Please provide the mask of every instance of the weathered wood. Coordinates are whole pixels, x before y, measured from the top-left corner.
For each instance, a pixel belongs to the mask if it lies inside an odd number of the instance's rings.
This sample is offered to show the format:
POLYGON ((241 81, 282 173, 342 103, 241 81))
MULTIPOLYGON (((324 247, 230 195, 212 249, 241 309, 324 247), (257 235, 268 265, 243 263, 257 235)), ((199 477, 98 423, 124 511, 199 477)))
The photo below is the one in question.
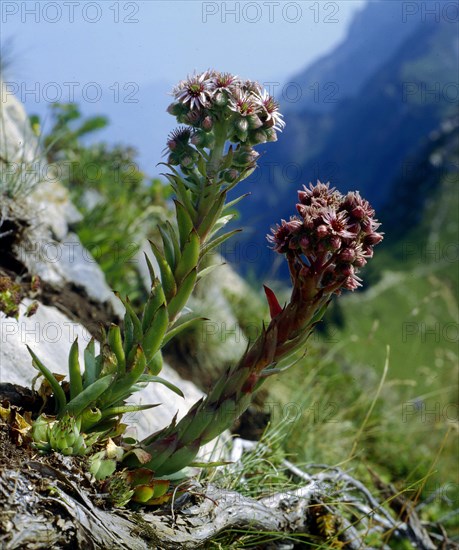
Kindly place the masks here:
MULTIPOLYGON (((10 427, 0 421, 0 545, 3 550, 66 548, 140 550, 151 548, 162 550, 188 550, 200 547, 220 533, 230 529, 243 529, 249 532, 269 532, 289 536, 293 534, 314 534, 313 512, 319 507, 337 519, 339 539, 349 550, 367 548, 363 538, 370 532, 389 533, 396 538, 409 540, 416 548, 430 550, 436 547, 412 508, 405 522, 398 519, 379 503, 367 487, 347 473, 333 467, 316 473, 305 472, 286 460, 283 465, 303 485, 293 490, 279 492, 257 500, 243 496, 238 492, 188 481, 186 493, 160 508, 117 509, 110 506, 106 494, 98 494, 98 485, 92 481, 78 458, 66 457, 56 453, 44 456, 34 452, 29 446, 17 447, 9 435, 10 427), (340 501, 348 507, 351 503, 355 512, 351 523, 339 509, 340 501)), ((242 452, 251 451, 256 443, 236 439, 232 454, 233 464, 221 467, 240 475, 242 452)), ((455 547, 442 536, 440 541, 437 534, 435 542, 444 542, 447 549, 455 547)))
MULTIPOLYGON (((218 534, 229 529, 245 529, 249 531, 265 531, 290 534, 310 531, 310 512, 321 500, 325 502, 330 495, 332 476, 315 475, 302 487, 256 500, 243 496, 236 491, 224 490, 211 485, 203 486, 195 482, 190 485, 187 493, 163 509, 150 510, 145 508, 137 510, 104 509, 93 503, 105 495, 95 495, 86 479, 72 470, 72 460, 54 455, 55 462, 61 460, 61 467, 52 466, 40 460, 31 460, 20 468, 3 468, 0 472, 0 541, 4 550, 25 548, 42 549, 67 547, 72 544, 74 548, 137 550, 155 548, 159 550, 199 548, 218 534)), ((397 532, 397 538, 407 538, 423 549, 422 541, 414 541, 412 534, 405 524, 381 513, 381 507, 378 503, 376 510, 363 503, 367 495, 359 503, 363 520, 370 518, 377 524, 380 516, 379 530, 397 532)), ((357 525, 351 525, 341 517, 341 539, 350 550, 366 547, 357 525)), ((343 498, 349 502, 349 489, 343 491, 343 498)), ((336 508, 328 507, 331 513, 337 513, 336 508)), ((427 543, 423 532, 423 544, 427 543)), ((351 486, 352 478, 347 478, 351 486)))

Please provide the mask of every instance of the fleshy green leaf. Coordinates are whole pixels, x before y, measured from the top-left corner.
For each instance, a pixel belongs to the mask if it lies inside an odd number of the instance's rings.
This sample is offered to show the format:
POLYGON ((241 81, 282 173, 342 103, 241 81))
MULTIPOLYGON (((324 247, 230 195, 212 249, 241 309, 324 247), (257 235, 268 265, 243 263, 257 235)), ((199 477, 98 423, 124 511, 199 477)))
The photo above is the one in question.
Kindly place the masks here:
POLYGON ((180 316, 173 326, 166 334, 163 340, 162 345, 166 345, 167 343, 181 332, 186 329, 201 321, 207 320, 207 318, 191 313, 184 315, 180 316))
POLYGON ((84 409, 90 408, 92 404, 96 402, 99 397, 108 389, 112 382, 114 377, 111 375, 107 375, 97 380, 92 384, 86 388, 76 397, 67 404, 63 411, 60 412, 59 417, 66 413, 75 417, 82 413, 84 409))
POLYGON ((145 374, 139 378, 139 382, 158 383, 163 385, 178 395, 184 398, 183 392, 176 386, 170 382, 158 376, 145 374))
POLYGON ((144 308, 142 319, 142 329, 144 333, 150 326, 158 310, 161 305, 165 304, 165 297, 163 289, 159 279, 156 278, 153 282, 149 297, 146 304, 144 308))
POLYGON ((72 400, 83 391, 83 385, 79 361, 79 355, 78 338, 76 338, 72 345, 70 349, 68 363, 69 372, 70 390, 70 394, 72 400))
POLYGON ((150 243, 153 252, 159 265, 160 270, 161 274, 161 281, 166 297, 168 301, 175 295, 177 291, 177 287, 174 276, 172 272, 171 268, 155 244, 151 240, 150 243))
POLYGON ((239 197, 225 204, 223 211, 227 211, 234 207, 237 204, 243 199, 251 194, 252 193, 245 193, 239 197))
POLYGON ((240 229, 236 229, 224 234, 219 237, 215 238, 206 244, 203 248, 201 252, 201 257, 203 257, 212 250, 219 246, 232 236, 243 230, 240 229))
POLYGON ((164 303, 158 310, 149 328, 146 332, 142 340, 142 347, 146 357, 147 363, 150 361, 158 350, 162 342, 163 338, 168 326, 169 320, 168 311, 166 306, 164 303))
POLYGON ((66 406, 66 397, 64 392, 62 388, 57 380, 51 372, 38 358, 27 344, 27 348, 33 360, 33 364, 37 367, 46 379, 50 385, 53 391, 54 397, 56 398, 59 414, 63 411, 66 406))
POLYGON ((159 225, 159 232, 160 232, 163 244, 164 255, 167 262, 172 269, 176 264, 176 257, 173 244, 170 236, 168 233, 168 231, 159 225))
POLYGON ((95 345, 95 341, 92 337, 84 351, 85 370, 84 373, 84 387, 86 387, 93 383, 97 379, 96 370, 95 345))
POLYGON ((174 200, 176 210, 176 214, 177 222, 179 230, 180 242, 181 247, 183 248, 193 228, 193 223, 191 218, 186 208, 180 201, 174 200))
POLYGON ((196 231, 193 228, 182 250, 182 255, 177 265, 174 275, 178 284, 180 284, 185 277, 196 267, 199 259, 200 247, 200 238, 196 231))
POLYGON ((111 351, 114 353, 117 361, 118 371, 118 375, 123 375, 126 369, 126 365, 125 352, 124 352, 121 334, 120 328, 116 325, 112 324, 110 327, 108 335, 108 339, 111 351))
POLYGON ((197 276, 197 272, 196 267, 186 276, 181 285, 176 295, 169 301, 168 306, 169 318, 172 322, 180 312, 185 306, 193 290, 196 280, 197 276))

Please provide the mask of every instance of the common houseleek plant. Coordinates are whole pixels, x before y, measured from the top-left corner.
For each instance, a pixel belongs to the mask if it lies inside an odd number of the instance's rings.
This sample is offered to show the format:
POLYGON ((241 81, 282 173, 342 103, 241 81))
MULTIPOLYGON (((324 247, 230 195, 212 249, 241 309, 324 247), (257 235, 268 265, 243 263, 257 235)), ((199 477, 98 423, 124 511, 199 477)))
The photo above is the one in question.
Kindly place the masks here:
MULTIPOLYGON (((135 392, 149 383, 161 383, 180 394, 178 389, 159 377, 162 365, 161 348, 183 329, 202 320, 198 316, 183 310, 196 284, 214 266, 205 268, 204 257, 238 231, 221 232, 231 218, 230 210, 242 197, 227 203, 227 193, 255 170, 258 155, 254 146, 276 139, 284 124, 276 101, 254 81, 244 81, 231 74, 207 71, 180 82, 173 91, 174 101, 168 109, 181 126, 170 135, 167 144, 166 176, 175 193, 175 222, 159 227, 162 244, 150 243, 159 267, 157 274, 147 257, 151 278, 151 291, 139 317, 127 298, 119 296, 125 307, 124 329, 112 324, 105 335, 98 355, 93 341, 86 347, 83 373, 80 368, 77 341, 72 345, 69 358, 69 392, 30 349, 33 361, 52 387, 57 409, 55 417, 39 417, 32 429, 36 446, 43 450, 55 449, 68 454, 88 454, 95 442, 123 435, 122 414, 156 405, 127 405, 126 400, 135 392)), ((273 292, 265 286, 271 320, 240 360, 220 377, 206 397, 198 401, 182 419, 134 444, 120 443, 121 451, 113 454, 120 470, 129 471, 125 479, 136 489, 134 498, 152 504, 165 491, 164 482, 154 484, 155 479, 169 476, 193 463, 200 448, 226 430, 248 406, 254 394, 266 378, 288 367, 293 355, 303 348, 316 323, 321 319, 333 295, 359 287, 358 271, 373 254, 373 247, 382 240, 372 207, 356 192, 344 196, 328 185, 319 182, 298 192, 297 215, 275 227, 268 239, 276 252, 285 256, 291 274, 292 292, 289 302, 282 307, 273 292)), ((96 464, 103 458, 99 451, 96 464)))

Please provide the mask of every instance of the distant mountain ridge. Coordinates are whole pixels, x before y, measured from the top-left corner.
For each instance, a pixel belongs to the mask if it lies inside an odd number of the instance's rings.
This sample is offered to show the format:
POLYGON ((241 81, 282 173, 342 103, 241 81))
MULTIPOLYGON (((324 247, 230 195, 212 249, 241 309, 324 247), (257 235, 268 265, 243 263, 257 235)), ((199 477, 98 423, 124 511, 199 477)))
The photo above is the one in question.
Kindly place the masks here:
MULTIPOLYGON (((343 63, 337 74, 344 75, 343 82, 349 82, 353 75, 357 75, 353 86, 347 88, 350 97, 342 98, 333 108, 315 109, 307 100, 301 108, 287 109, 285 115, 287 126, 275 147, 266 146, 266 153, 259 161, 259 174, 245 185, 253 194, 240 205, 242 220, 256 229, 241 235, 241 243, 266 247, 264 237, 274 222, 294 214, 296 191, 301 185, 317 179, 330 182, 344 192, 356 188, 378 209, 388 203, 395 180, 400 181, 400 175, 408 167, 409 159, 428 142, 429 134, 457 110, 457 93, 458 41, 456 25, 444 20, 438 22, 429 20, 407 23, 401 30, 399 24, 393 26, 398 46, 390 45, 391 54, 373 60, 373 66, 357 67, 351 54, 361 42, 361 36, 355 34, 359 28, 367 28, 369 33, 386 35, 396 2, 379 1, 370 3, 358 14, 345 42, 332 54, 325 56, 323 75, 329 79, 332 59, 342 59, 343 63), (276 219, 271 218, 275 208, 276 219), (379 16, 386 11, 386 17, 379 16)), ((269 273, 274 257, 267 253, 262 255, 258 274, 269 273)), ((307 78, 321 67, 321 60, 303 73, 307 78)), ((375 45, 375 51, 379 51, 380 40, 373 37, 367 43, 375 45)))
POLYGON ((283 111, 287 113, 298 112, 306 109, 316 112, 330 112, 344 99, 356 96, 365 82, 375 70, 375 62, 380 65, 388 60, 414 29, 420 25, 419 19, 414 17, 403 17, 401 1, 370 1, 363 10, 357 12, 349 28, 346 38, 333 51, 316 61, 291 79, 302 91, 302 101, 289 101, 285 98, 279 98, 283 111), (375 32, 375 22, 377 27, 377 32, 375 32))

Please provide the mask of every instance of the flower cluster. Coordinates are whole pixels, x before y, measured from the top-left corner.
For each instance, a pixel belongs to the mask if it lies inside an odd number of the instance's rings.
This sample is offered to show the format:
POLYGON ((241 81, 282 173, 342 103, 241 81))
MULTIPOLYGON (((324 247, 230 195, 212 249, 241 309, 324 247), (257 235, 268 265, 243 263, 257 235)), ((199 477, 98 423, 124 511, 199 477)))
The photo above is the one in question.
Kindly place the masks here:
POLYGON ((294 282, 297 278, 314 280, 315 287, 327 293, 340 293, 341 289, 354 290, 361 285, 357 272, 373 254, 373 247, 383 239, 383 234, 376 232, 380 225, 374 218, 374 211, 368 202, 361 197, 358 192, 350 192, 344 196, 329 185, 319 182, 314 186, 304 187, 298 193, 299 202, 296 206, 299 216, 292 216, 289 221, 282 220, 268 237, 275 251, 286 254, 294 282))
POLYGON ((277 140, 277 131, 282 131, 285 124, 279 111, 277 102, 256 81, 244 81, 234 75, 213 70, 209 70, 199 74, 193 75, 182 81, 174 88, 173 93, 175 100, 168 108, 168 112, 176 117, 179 123, 189 125, 194 128, 193 144, 211 149, 214 139, 213 133, 216 124, 225 126, 225 139, 237 144, 254 145, 277 140))

